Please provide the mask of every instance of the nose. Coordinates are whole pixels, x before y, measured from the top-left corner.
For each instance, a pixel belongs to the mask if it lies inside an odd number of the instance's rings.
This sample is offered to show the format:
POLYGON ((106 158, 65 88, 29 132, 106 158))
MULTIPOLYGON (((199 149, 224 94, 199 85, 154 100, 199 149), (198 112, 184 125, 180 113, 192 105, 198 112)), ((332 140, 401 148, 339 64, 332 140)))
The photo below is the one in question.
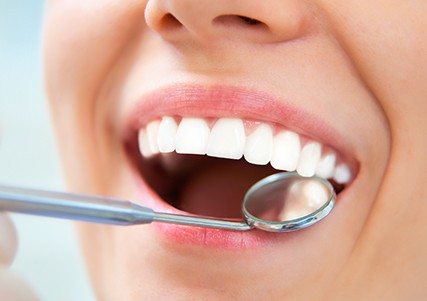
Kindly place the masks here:
POLYGON ((303 34, 307 28, 310 20, 305 1, 297 0, 149 0, 146 7, 145 14, 146 23, 153 30, 159 34, 166 40, 173 42, 177 42, 191 39, 204 42, 214 42, 220 39, 227 39, 235 41, 244 41, 264 43, 276 43, 294 39, 303 34))

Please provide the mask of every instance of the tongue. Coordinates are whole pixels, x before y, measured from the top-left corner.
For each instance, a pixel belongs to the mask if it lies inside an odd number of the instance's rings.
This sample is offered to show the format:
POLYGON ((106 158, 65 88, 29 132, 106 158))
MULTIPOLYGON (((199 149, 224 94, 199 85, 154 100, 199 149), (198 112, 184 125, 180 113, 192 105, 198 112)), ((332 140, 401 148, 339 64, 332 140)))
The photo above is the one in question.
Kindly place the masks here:
POLYGON ((250 186, 262 178, 272 173, 272 169, 268 167, 251 165, 243 161, 219 160, 214 164, 210 164, 193 173, 183 185, 179 200, 179 209, 195 214, 215 217, 234 218, 241 218, 241 204, 245 193, 250 186))

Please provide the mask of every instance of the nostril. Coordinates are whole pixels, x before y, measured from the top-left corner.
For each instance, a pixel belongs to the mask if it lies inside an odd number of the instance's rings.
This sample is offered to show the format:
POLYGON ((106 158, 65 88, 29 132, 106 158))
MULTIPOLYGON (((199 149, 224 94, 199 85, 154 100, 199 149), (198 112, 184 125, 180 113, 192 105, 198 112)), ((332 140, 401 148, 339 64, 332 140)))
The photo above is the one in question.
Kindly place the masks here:
POLYGON ((182 26, 182 24, 176 17, 169 13, 167 13, 161 18, 160 23, 160 28, 164 30, 169 30, 176 29, 182 26))
POLYGON ((231 26, 250 27, 257 28, 268 29, 268 26, 264 23, 256 19, 245 16, 237 15, 222 15, 217 17, 211 22, 216 25, 231 26))
POLYGON ((247 24, 250 25, 257 25, 263 23, 255 19, 243 16, 236 16, 238 17, 247 24))

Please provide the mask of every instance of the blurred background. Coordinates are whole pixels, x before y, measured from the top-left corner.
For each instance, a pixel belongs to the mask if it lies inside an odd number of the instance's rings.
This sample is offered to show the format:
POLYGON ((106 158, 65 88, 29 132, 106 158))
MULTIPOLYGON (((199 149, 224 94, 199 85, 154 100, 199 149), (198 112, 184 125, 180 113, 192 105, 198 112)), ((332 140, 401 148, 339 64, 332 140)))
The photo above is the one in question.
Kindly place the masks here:
MULTIPOLYGON (((28 1, 20 0, 0 0, 0 161, 0 183, 48 189, 61 190, 63 185, 46 104, 44 99, 41 66, 41 30, 43 10, 43 1, 37 0, 28 1)), ((71 222, 45 218, 13 215, 19 234, 19 250, 12 268, 31 284, 43 301, 74 300, 94 300, 84 268, 75 233, 71 222)))

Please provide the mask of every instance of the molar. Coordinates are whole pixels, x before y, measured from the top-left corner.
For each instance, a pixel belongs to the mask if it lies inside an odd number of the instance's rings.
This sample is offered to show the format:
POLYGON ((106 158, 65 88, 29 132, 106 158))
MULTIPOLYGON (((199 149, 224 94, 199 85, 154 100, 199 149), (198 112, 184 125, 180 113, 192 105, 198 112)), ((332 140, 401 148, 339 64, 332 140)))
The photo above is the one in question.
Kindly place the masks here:
POLYGON ((346 164, 342 163, 336 167, 333 178, 336 182, 340 184, 344 184, 350 181, 351 177, 351 173, 350 169, 346 164))

